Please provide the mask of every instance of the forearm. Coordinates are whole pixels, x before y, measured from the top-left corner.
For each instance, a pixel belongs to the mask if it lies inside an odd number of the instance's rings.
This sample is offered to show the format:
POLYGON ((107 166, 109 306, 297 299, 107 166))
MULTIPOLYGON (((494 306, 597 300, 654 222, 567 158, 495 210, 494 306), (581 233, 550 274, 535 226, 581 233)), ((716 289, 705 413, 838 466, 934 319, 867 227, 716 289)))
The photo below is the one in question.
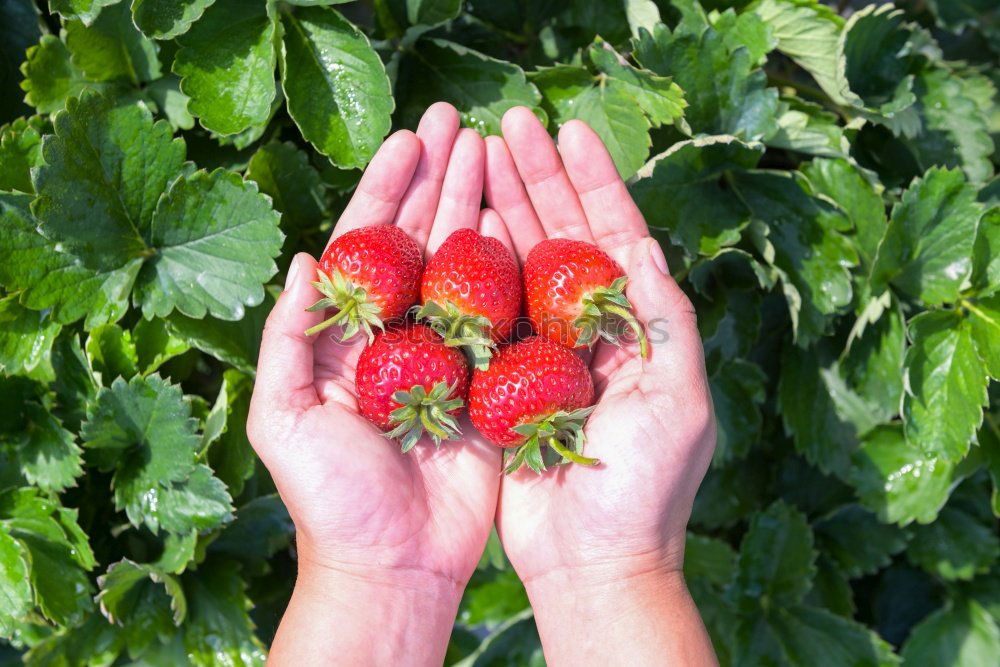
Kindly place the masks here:
POLYGON ((551 665, 604 665, 608 664, 697 666, 718 664, 709 638, 693 600, 688 592, 681 573, 672 571, 656 571, 625 577, 610 567, 604 572, 588 572, 584 580, 580 573, 552 572, 529 583, 528 590, 547 662, 551 665))
POLYGON ((410 571, 381 573, 375 568, 362 575, 301 563, 293 595, 281 622, 270 652, 269 664, 302 666, 338 664, 363 665, 390 665, 403 663, 415 665, 442 665, 462 591, 458 584, 427 573, 410 571))

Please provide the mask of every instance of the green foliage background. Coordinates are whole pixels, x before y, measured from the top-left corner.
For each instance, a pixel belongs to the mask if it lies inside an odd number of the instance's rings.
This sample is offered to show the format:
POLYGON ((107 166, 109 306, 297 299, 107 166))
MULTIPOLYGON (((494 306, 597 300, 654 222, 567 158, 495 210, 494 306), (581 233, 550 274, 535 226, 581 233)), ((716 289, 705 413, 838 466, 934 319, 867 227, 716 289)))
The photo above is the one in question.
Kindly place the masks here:
MULTIPOLYGON (((601 134, 698 310, 720 429, 718 452, 694 507, 685 568, 723 665, 994 665, 1000 652, 1000 393, 990 379, 1000 377, 1000 185, 998 181, 1000 10, 995 0, 922 0, 891 5, 805 0, 556 0, 500 2, 445 0, 135 0, 0 0, 0 195, 0 631, 2 659, 57 665, 261 663, 293 584, 294 548, 289 519, 243 434, 261 327, 292 251, 318 252, 372 154, 392 127, 413 127, 426 105, 441 98, 458 106, 466 125, 495 134, 501 114, 516 103, 532 106, 553 131, 570 118, 583 118, 601 134)), ((447 661, 467 665, 543 663, 527 597, 494 538, 464 598, 447 661)))

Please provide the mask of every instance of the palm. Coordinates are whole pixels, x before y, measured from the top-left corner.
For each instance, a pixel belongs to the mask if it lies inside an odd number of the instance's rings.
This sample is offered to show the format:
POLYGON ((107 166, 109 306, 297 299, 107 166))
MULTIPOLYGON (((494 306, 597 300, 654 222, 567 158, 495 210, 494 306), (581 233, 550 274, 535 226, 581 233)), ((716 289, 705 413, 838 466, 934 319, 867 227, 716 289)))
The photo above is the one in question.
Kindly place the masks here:
POLYGON ((567 466, 540 476, 524 469, 503 480, 497 522, 503 544, 520 576, 526 579, 586 563, 613 562, 639 555, 681 553, 687 515, 676 508, 689 507, 710 458, 714 439, 711 405, 704 379, 700 346, 690 305, 673 282, 658 272, 648 275, 647 228, 598 137, 579 123, 568 124, 560 134, 559 154, 533 116, 515 109, 504 120, 505 141, 487 144, 487 202, 503 216, 522 259, 532 246, 547 236, 563 236, 599 243, 630 275, 628 295, 640 320, 664 319, 668 341, 653 341, 653 358, 641 360, 636 346, 620 348, 601 343, 594 350, 591 365, 598 403, 586 426, 586 455, 601 459, 601 467, 567 466))
MULTIPOLYGON (((355 394, 355 369, 364 341, 343 344, 323 333, 313 342, 299 334, 322 316, 302 309, 318 294, 296 294, 295 289, 311 290, 307 287, 287 290, 282 298, 300 298, 295 307, 278 302, 268 328, 282 327, 281 334, 265 334, 251 423, 254 443, 271 472, 296 525, 301 555, 321 554, 329 566, 366 568, 374 560, 391 567, 432 572, 457 582, 469 576, 488 535, 496 503, 500 457, 497 449, 476 436, 436 447, 424 441, 406 456, 359 413, 355 394), (289 336, 303 343, 300 359, 284 360, 279 348, 289 336), (287 368, 294 365, 302 386, 268 388, 269 384, 289 384, 287 368), (271 367, 286 364, 284 377, 269 378, 271 367), (286 411, 273 409, 272 400, 288 403, 286 411)), ((470 131, 458 131, 457 113, 448 105, 435 105, 426 113, 416 137, 403 132, 389 139, 368 168, 355 196, 336 225, 334 236, 368 224, 397 224, 430 251, 458 227, 479 226, 483 151, 482 140, 470 131)), ((315 271, 315 259, 299 258, 311 276, 315 271)))

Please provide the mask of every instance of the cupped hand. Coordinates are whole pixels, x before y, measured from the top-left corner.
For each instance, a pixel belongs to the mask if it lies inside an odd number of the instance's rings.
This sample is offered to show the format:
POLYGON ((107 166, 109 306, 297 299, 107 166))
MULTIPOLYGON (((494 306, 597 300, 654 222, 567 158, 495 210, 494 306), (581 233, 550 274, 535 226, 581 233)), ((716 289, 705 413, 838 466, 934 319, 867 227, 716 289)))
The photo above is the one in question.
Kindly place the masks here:
POLYGON ((668 272, 666 262, 599 137, 585 124, 572 120, 560 129, 558 149, 534 115, 524 108, 514 108, 503 117, 503 138, 487 137, 486 201, 503 218, 522 263, 529 250, 545 237, 567 237, 597 244, 618 261, 629 277, 627 295, 639 320, 645 322, 652 350, 648 361, 641 358, 636 344, 620 348, 602 342, 594 348, 591 363, 598 401, 587 424, 584 454, 601 460, 599 467, 564 466, 541 475, 525 470, 503 479, 496 521, 504 548, 538 608, 546 586, 579 592, 592 585, 681 571, 685 530, 696 491, 710 462, 715 442, 715 422, 693 307, 668 272))
MULTIPOLYGON (((355 367, 364 343, 363 337, 342 345, 326 332, 310 338, 303 333, 323 319, 323 313, 305 311, 320 296, 309 282, 316 279, 316 260, 305 253, 295 256, 284 289, 266 323, 248 425, 249 439, 271 474, 295 524, 300 581, 306 573, 323 572, 376 581, 389 587, 418 588, 455 605, 482 552, 492 524, 499 485, 500 452, 475 435, 437 447, 425 440, 405 456, 359 413, 355 392, 355 367)), ((430 254, 455 228, 476 227, 509 243, 502 224, 494 212, 480 212, 485 148, 482 138, 472 130, 460 130, 457 111, 441 102, 428 108, 415 133, 400 131, 388 138, 371 162, 333 232, 334 237, 359 227, 378 224, 398 224, 430 254)))

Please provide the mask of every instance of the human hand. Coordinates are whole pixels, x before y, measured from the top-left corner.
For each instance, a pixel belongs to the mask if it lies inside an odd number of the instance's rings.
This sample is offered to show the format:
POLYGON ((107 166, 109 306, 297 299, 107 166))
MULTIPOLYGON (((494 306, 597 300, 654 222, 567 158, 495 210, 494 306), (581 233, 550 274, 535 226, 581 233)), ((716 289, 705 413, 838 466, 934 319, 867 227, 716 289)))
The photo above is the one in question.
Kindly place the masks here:
MULTIPOLYGON (((296 526, 299 573, 295 593, 272 648, 272 661, 325 662, 335 653, 346 663, 388 660, 406 654, 412 662, 441 663, 462 592, 484 548, 493 521, 499 482, 500 452, 465 425, 466 438, 435 447, 426 441, 404 455, 359 413, 355 392, 355 367, 364 344, 363 335, 344 345, 326 333, 311 337, 302 333, 322 320, 324 313, 305 310, 320 297, 309 281, 316 280, 316 260, 303 252, 293 259, 285 289, 266 322, 248 425, 249 440, 270 472, 296 526), (360 650, 352 660, 351 648, 360 650)), ((497 214, 480 211, 484 155, 483 139, 472 130, 460 130, 457 111, 443 102, 428 108, 415 134, 401 130, 387 139, 371 162, 332 236, 366 225, 397 224, 430 253, 456 228, 472 227, 509 243, 497 214)))
POLYGON ((684 664, 713 661, 711 650, 682 580, 684 536, 694 497, 711 459, 715 441, 715 423, 693 306, 667 271, 666 261, 598 136, 582 122, 572 120, 560 129, 558 150, 539 121, 526 108, 514 108, 503 117, 503 138, 487 137, 485 190, 487 202, 504 220, 521 261, 535 244, 547 237, 565 237, 596 243, 617 260, 629 276, 627 295, 639 320, 647 324, 651 347, 650 359, 641 359, 637 346, 617 347, 602 343, 594 347, 591 365, 598 400, 587 423, 585 456, 598 458, 603 465, 593 468, 571 465, 540 476, 525 469, 503 479, 497 515, 497 528, 506 552, 529 593, 548 659, 576 663, 601 663, 602 650, 614 649, 614 658, 631 664, 660 663, 666 658, 651 651, 650 640, 663 639, 669 644, 658 647, 684 664), (693 645, 676 642, 665 627, 655 628, 656 611, 668 603, 674 631, 701 639, 693 645), (609 619, 617 619, 617 628, 607 628, 609 619), (648 641, 628 641, 637 633, 648 641), (621 651, 636 650, 627 661, 621 651))

